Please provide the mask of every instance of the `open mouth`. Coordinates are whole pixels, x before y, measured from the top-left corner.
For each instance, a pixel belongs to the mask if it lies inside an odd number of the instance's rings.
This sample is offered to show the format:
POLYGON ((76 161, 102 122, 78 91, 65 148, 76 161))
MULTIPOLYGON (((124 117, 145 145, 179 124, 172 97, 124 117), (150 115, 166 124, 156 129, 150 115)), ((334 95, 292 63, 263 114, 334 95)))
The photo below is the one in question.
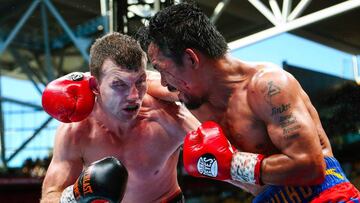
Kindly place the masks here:
POLYGON ((135 104, 133 105, 129 105, 122 109, 128 112, 134 112, 138 110, 140 106, 141 105, 135 104))
POLYGON ((177 90, 178 89, 170 85, 167 85, 167 87, 168 91, 172 92, 176 92, 177 90))
POLYGON ((182 103, 184 103, 185 99, 186 101, 185 95, 181 92, 179 92, 177 96, 178 96, 179 101, 182 103))

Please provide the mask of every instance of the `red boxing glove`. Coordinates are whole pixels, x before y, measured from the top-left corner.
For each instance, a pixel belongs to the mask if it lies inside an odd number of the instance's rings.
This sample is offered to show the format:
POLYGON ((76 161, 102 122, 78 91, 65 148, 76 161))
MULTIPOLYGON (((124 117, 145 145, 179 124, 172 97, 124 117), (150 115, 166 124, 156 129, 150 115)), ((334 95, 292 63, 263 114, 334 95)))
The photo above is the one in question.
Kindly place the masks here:
POLYGON ((232 147, 227 139, 223 133, 221 127, 214 122, 209 121, 202 124, 198 129, 187 134, 184 141, 183 152, 183 158, 184 166, 186 170, 190 175, 200 177, 208 177, 213 178, 219 180, 225 180, 230 179, 230 171, 232 156, 234 152, 232 147))
POLYGON ((264 157, 264 155, 237 151, 229 142, 225 136, 220 126, 214 122, 209 121, 202 124, 198 129, 187 134, 184 141, 183 152, 183 160, 185 169, 190 175, 198 177, 206 177, 221 180, 226 180, 230 179, 253 184, 261 184, 260 175, 261 163, 264 157))
POLYGON ((50 115, 60 121, 65 123, 76 122, 80 121, 86 118, 92 111, 94 104, 95 100, 95 96, 91 90, 90 86, 89 81, 92 76, 88 74, 79 72, 74 72, 59 78, 49 83, 45 89, 42 95, 42 105, 45 111, 50 115))

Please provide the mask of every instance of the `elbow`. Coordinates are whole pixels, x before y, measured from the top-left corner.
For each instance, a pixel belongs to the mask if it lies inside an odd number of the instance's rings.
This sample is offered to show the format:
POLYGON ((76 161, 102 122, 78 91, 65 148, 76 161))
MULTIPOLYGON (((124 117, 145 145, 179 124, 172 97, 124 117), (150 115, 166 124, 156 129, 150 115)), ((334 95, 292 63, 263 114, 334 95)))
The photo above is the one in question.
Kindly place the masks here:
POLYGON ((314 172, 313 172, 314 174, 311 182, 310 185, 318 185, 323 183, 325 179, 325 167, 322 166, 318 164, 315 166, 314 167, 314 172))
POLYGON ((323 183, 325 179, 325 175, 326 169, 324 159, 314 159, 309 162, 307 167, 310 175, 308 176, 309 178, 309 185, 318 185, 323 183))

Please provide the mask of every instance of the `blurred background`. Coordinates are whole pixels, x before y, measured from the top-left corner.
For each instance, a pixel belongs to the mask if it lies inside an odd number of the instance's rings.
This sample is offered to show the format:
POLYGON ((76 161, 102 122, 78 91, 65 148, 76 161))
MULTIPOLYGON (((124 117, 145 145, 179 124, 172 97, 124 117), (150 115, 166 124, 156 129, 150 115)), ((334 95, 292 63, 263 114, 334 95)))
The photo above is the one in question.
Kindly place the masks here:
MULTIPOLYGON (((88 71, 89 47, 96 38, 112 31, 118 31, 133 36, 140 26, 144 25, 150 17, 162 8, 182 1, 159 0, 0 0, 0 159, 0 202, 39 202, 42 181, 51 158, 55 131, 59 123, 44 112, 41 105, 41 94, 46 84, 53 79, 73 71, 88 71)), ((295 76, 309 95, 319 113, 324 128, 330 139, 335 154, 352 183, 359 189, 360 185, 360 100, 360 76, 358 72, 360 48, 360 0, 231 0, 199 0, 194 2, 198 4, 225 37, 234 56, 246 61, 269 61, 277 64, 295 76)), ((178 170, 179 180, 187 201, 192 203, 203 202, 251 202, 251 196, 228 184, 205 179, 195 179, 188 176, 179 161, 178 170)))

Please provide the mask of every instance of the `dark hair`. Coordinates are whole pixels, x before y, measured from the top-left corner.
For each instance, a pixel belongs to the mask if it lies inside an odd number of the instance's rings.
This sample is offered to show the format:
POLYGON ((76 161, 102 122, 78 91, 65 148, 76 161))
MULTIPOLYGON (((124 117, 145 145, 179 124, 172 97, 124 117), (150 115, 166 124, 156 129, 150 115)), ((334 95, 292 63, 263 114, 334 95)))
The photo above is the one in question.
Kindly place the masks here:
POLYGON ((181 64, 184 51, 187 48, 193 48, 212 58, 218 58, 223 56, 227 51, 227 44, 224 38, 210 21, 208 17, 196 6, 194 4, 182 3, 181 4, 173 5, 158 12, 155 16, 150 19, 148 26, 139 30, 136 36, 144 50, 147 50, 148 45, 152 42, 156 44, 165 55, 173 59, 177 64, 181 64))
POLYGON ((105 59, 109 58, 113 60, 119 65, 122 66, 128 70, 137 71, 142 64, 144 57, 146 57, 145 53, 135 39, 131 37, 117 32, 113 32, 106 35, 102 37, 97 39, 91 47, 90 52, 90 60, 89 64, 91 73, 93 75, 99 80, 101 73, 101 67, 105 59))

